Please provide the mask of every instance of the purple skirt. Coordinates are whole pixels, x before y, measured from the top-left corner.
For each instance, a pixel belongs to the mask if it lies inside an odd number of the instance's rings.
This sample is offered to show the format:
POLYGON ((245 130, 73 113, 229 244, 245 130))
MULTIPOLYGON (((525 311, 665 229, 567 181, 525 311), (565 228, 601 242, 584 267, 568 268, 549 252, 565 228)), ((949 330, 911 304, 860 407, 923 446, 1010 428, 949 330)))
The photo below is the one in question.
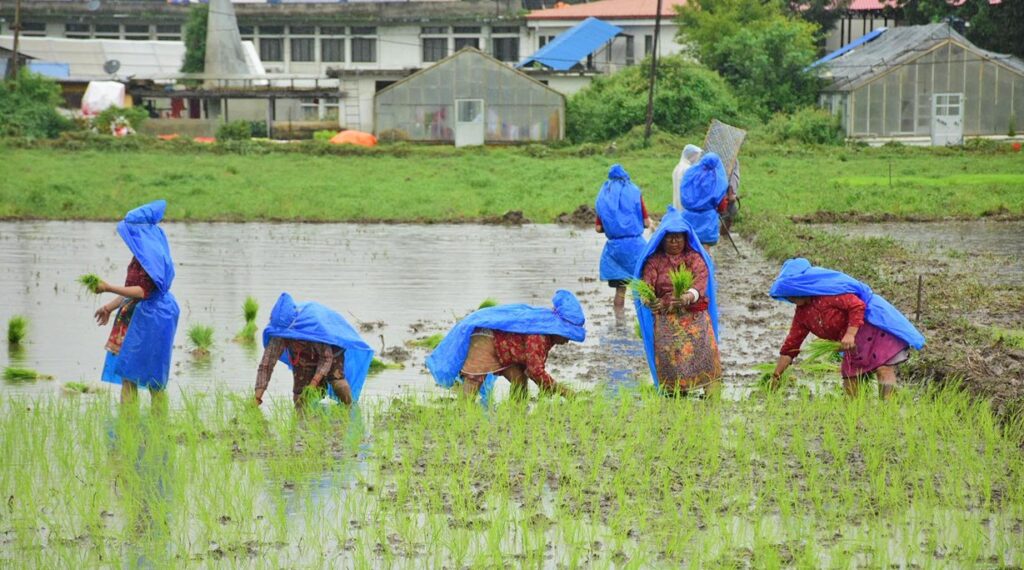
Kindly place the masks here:
POLYGON ((853 378, 870 374, 882 366, 899 364, 907 359, 909 345, 901 339, 869 323, 865 322, 859 329, 855 339, 855 349, 844 354, 841 369, 842 378, 853 378))

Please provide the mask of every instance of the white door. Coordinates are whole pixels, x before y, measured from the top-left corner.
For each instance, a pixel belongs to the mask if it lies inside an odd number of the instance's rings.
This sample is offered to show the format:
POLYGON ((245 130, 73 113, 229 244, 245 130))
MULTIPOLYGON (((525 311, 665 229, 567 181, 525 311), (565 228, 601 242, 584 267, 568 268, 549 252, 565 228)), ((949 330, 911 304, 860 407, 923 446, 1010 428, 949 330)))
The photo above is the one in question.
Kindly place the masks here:
POLYGON ((933 94, 932 113, 932 122, 931 137, 933 146, 961 145, 963 141, 963 94, 959 93, 933 94))
POLYGON ((485 132, 484 111, 484 101, 480 99, 455 99, 456 112, 455 147, 478 145, 483 145, 485 132))

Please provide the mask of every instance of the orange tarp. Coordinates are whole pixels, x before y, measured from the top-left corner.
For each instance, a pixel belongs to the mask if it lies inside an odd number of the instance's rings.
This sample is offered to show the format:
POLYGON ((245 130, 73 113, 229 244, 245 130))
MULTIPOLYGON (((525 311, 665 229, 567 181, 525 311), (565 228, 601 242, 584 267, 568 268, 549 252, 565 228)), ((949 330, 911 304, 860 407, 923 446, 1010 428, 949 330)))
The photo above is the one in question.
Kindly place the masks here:
POLYGON ((353 130, 346 130, 339 133, 330 139, 330 144, 351 144, 368 147, 374 147, 377 143, 377 138, 373 135, 369 133, 353 130))

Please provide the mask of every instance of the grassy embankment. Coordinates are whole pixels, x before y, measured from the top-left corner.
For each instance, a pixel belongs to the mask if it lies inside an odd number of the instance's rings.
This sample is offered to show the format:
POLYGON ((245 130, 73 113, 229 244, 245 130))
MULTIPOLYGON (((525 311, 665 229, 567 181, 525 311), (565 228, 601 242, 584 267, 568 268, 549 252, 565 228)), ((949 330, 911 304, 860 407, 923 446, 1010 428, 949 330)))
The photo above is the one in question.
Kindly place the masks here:
POLYGON ((450 400, 418 401, 409 396, 366 405, 352 417, 342 408, 296 422, 288 402, 269 408, 267 421, 242 398, 213 394, 188 400, 162 421, 118 419, 110 398, 0 401, 0 493, 5 499, 0 515, 0 559, 35 567, 151 566, 276 567, 286 566, 419 567, 693 567, 1016 566, 1024 555, 1024 458, 1019 451, 1022 425, 1000 425, 987 405, 955 390, 902 391, 897 405, 880 405, 874 397, 849 400, 837 392, 788 399, 774 396, 718 403, 666 399, 644 389, 607 397, 597 394, 570 402, 544 399, 529 408, 507 400, 489 412, 450 400))

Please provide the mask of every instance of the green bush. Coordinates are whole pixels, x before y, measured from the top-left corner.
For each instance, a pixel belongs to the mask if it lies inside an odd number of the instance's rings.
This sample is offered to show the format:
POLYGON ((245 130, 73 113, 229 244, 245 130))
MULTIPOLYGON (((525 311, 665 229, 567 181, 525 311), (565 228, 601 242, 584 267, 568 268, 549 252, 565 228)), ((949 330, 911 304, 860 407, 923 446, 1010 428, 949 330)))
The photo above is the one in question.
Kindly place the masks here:
POLYGON ((332 138, 339 133, 334 130, 318 130, 313 133, 313 138, 315 141, 328 142, 332 138))
POLYGON ((56 108, 63 103, 59 86, 56 82, 22 68, 16 80, 4 81, 0 87, 0 136, 8 136, 38 138, 53 138, 72 127, 72 122, 61 115, 56 108))
POLYGON ((99 133, 108 135, 111 134, 111 124, 119 117, 124 117, 129 123, 132 129, 138 130, 139 126, 149 117, 148 112, 144 107, 123 107, 111 106, 99 113, 93 120, 93 124, 99 133))
MULTIPOLYGON (((718 74, 677 55, 664 57, 659 61, 654 101, 654 124, 664 131, 679 135, 702 129, 714 118, 728 122, 743 122, 737 100, 726 83, 718 74)), ((593 83, 570 98, 567 107, 567 135, 574 143, 606 141, 625 134, 635 127, 645 123, 650 62, 646 62, 627 68, 612 75, 595 79, 593 83)))
POLYGON ((252 135, 252 127, 250 121, 241 120, 233 121, 223 124, 217 129, 216 138, 218 142, 229 141, 249 141, 252 135))
POLYGON ((811 107, 807 107, 790 114, 776 114, 765 127, 770 140, 776 142, 793 141, 807 144, 840 145, 844 142, 844 135, 840 116, 832 114, 825 110, 811 107))
POLYGON ((264 138, 268 137, 268 132, 267 125, 266 121, 250 121, 250 131, 251 137, 256 138, 264 138))

